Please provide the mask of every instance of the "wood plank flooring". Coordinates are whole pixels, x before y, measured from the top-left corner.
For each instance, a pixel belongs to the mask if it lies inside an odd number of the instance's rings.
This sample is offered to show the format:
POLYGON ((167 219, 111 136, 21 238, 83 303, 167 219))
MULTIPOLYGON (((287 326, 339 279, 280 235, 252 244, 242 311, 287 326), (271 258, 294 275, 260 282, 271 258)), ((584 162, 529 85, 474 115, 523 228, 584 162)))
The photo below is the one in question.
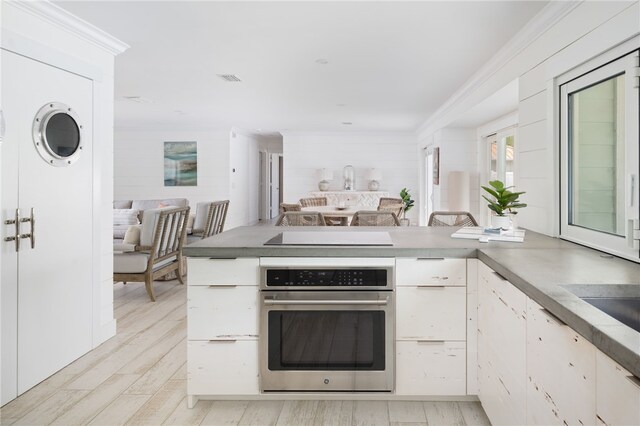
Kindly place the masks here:
POLYGON ((186 288, 175 281, 153 283, 158 301, 151 304, 142 283, 114 284, 114 307, 118 325, 117 335, 0 409, 0 424, 5 425, 161 425, 409 425, 490 425, 480 403, 470 402, 335 401, 199 401, 193 409, 188 409, 186 399, 186 288))

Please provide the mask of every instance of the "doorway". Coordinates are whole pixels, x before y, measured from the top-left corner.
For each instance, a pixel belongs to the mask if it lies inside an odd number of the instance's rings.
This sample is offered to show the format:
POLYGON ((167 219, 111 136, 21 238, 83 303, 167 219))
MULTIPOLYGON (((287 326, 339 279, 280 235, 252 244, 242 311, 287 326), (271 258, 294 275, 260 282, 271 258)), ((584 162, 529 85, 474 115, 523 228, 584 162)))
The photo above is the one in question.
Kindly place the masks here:
POLYGON ((424 208, 425 210, 425 223, 429 218, 434 209, 434 198, 435 200, 434 191, 434 147, 430 147, 426 149, 425 156, 425 200, 426 200, 424 208))

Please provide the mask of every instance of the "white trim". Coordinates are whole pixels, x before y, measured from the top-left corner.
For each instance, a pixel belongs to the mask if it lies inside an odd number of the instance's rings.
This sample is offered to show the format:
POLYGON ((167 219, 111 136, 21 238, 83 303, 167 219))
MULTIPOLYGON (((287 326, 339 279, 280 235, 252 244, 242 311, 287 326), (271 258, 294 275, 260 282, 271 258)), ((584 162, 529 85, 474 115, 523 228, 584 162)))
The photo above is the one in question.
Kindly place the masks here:
POLYGON ((64 9, 48 1, 29 1, 3 0, 4 5, 14 7, 28 13, 70 33, 77 37, 90 43, 114 55, 122 53, 130 47, 130 46, 102 30, 70 13, 64 9))
POLYGON ((519 110, 515 110, 511 112, 478 127, 476 133, 478 138, 485 138, 490 135, 502 132, 512 128, 518 127, 519 123, 519 110))
POLYGON ((550 2, 531 20, 477 72, 468 80, 423 124, 418 128, 417 133, 421 136, 433 133, 434 129, 430 129, 436 122, 446 116, 448 112, 458 106, 480 86, 518 55, 538 38, 557 23, 581 3, 577 1, 570 1, 566 2, 550 2))

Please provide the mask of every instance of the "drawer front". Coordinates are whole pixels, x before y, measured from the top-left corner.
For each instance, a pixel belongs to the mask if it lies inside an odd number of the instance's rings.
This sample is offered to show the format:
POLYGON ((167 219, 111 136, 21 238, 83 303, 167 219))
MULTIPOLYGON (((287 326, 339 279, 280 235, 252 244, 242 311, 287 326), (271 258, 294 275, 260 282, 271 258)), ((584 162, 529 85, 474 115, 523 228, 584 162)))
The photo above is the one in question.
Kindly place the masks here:
POLYGON ((258 334, 258 286, 239 286, 235 287, 215 286, 193 286, 188 288, 188 340, 206 340, 226 337, 244 339, 256 339, 258 334))
POLYGON ((226 285, 255 286, 259 285, 259 260, 255 258, 225 259, 193 258, 188 258, 188 285, 193 286, 226 285))
POLYGON ((466 289, 462 287, 402 287, 396 289, 396 340, 418 340, 422 339, 441 340, 455 340, 462 341, 466 340, 466 289))
POLYGON ((396 346, 396 395, 436 395, 445 396, 466 394, 466 342, 452 342, 424 343, 412 341, 397 341, 396 346))
POLYGON ((249 340, 247 341, 222 341, 218 342, 188 341, 188 367, 187 394, 192 395, 255 395, 259 394, 258 375, 258 340, 249 340))
POLYGON ((437 286, 441 285, 452 286, 466 286, 466 259, 440 259, 436 258, 432 259, 428 258, 422 259, 417 258, 407 259, 396 259, 396 286, 432 285, 437 286))

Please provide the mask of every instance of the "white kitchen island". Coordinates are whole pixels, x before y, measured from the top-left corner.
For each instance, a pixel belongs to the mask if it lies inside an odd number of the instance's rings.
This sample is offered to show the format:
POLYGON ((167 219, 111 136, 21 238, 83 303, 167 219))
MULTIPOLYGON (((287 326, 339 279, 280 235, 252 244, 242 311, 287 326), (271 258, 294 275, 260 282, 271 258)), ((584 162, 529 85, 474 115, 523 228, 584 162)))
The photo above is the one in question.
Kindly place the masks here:
POLYGON ((452 229, 391 229, 392 247, 264 246, 265 242, 283 230, 277 227, 237 228, 186 248, 189 262, 188 317, 188 393, 191 405, 199 399, 371 399, 394 400, 452 400, 479 399, 493 423, 522 424, 595 424, 598 415, 607 423, 626 422, 636 425, 640 419, 640 389, 637 377, 640 371, 640 334, 563 289, 560 284, 635 284, 640 276, 640 265, 623 260, 601 258, 596 251, 529 232, 527 243, 481 243, 449 239, 452 229), (378 263, 393 264, 395 304, 393 348, 394 379, 392 392, 261 392, 260 363, 260 296, 261 266, 294 264, 321 267, 378 263))

